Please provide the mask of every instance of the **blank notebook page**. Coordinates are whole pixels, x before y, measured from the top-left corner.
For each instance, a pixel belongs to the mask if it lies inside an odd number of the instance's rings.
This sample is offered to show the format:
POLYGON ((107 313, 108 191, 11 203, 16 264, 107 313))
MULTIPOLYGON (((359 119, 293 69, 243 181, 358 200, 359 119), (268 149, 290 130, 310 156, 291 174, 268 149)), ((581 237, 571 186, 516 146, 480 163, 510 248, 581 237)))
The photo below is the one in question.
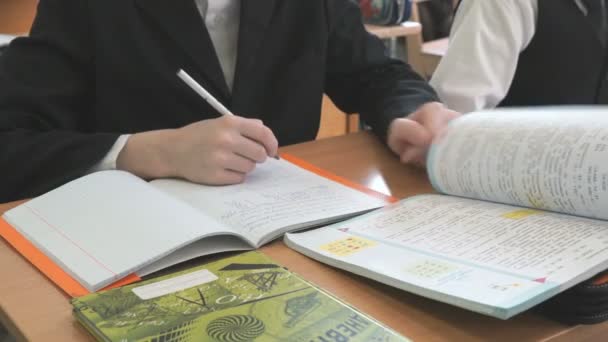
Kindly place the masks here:
POLYGON ((93 292, 131 273, 136 269, 200 237, 214 233, 214 229, 222 226, 189 207, 150 186, 141 179, 121 171, 107 171, 92 174, 72 182, 7 212, 4 217, 10 224, 84 286, 93 292))

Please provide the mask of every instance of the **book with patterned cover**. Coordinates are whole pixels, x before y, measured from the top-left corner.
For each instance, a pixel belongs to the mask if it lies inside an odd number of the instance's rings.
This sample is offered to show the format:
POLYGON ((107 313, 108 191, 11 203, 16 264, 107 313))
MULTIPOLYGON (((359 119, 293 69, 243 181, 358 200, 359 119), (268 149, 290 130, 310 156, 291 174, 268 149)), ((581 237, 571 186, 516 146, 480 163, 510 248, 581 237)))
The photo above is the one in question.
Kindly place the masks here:
POLYGON ((162 277, 78 298, 72 301, 75 316, 98 340, 127 342, 136 341, 159 342, 217 341, 226 342, 249 341, 317 341, 321 342, 338 341, 406 341, 408 340, 332 296, 290 272, 259 252, 248 252, 162 277))

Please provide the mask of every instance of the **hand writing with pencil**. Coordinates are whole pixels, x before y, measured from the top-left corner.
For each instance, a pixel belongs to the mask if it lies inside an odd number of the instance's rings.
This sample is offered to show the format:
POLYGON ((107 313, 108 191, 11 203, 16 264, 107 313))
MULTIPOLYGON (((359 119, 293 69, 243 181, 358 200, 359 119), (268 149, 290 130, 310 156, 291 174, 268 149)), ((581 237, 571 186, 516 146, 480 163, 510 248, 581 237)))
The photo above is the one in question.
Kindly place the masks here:
POLYGON ((255 168, 256 164, 264 162, 269 155, 273 156, 277 154, 278 142, 271 130, 259 120, 233 116, 223 116, 219 118, 200 121, 178 129, 161 130, 139 133, 131 136, 119 155, 117 161, 117 168, 147 179, 166 178, 180 178, 198 183, 214 185, 222 185, 240 183, 255 168))
POLYGON ((247 174, 255 169, 256 163, 263 163, 268 156, 277 156, 278 142, 272 131, 260 120, 243 118, 233 114, 184 71, 180 70, 176 75, 181 79, 223 116, 219 118, 200 121, 175 130, 163 130, 141 133, 131 136, 117 158, 117 168, 148 179, 163 178, 182 178, 193 182, 212 185, 225 185, 243 182, 247 174))

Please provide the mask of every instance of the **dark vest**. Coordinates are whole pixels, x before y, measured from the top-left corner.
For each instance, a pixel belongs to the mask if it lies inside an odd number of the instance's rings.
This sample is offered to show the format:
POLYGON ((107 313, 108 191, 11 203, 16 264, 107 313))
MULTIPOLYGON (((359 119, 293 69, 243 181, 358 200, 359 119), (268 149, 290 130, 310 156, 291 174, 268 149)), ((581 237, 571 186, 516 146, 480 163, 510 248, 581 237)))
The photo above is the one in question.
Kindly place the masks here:
POLYGON ((513 82, 505 99, 501 102, 500 106, 572 105, 583 104, 608 104, 608 58, 605 40, 601 40, 596 28, 577 6, 574 0, 539 0, 538 18, 536 33, 528 47, 520 54, 520 58, 513 82))

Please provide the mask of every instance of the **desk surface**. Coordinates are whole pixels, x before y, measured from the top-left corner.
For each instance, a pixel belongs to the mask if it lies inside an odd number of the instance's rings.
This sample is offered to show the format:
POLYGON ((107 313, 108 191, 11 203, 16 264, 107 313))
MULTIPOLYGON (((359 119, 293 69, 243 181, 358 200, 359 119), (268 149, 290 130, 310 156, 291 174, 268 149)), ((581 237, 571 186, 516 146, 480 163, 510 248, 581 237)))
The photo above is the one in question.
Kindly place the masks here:
POLYGON ((9 33, 18 34, 29 31, 34 17, 35 16, 38 0, 0 0, 0 33, 9 33))
MULTIPOLYGON (((261 249, 268 255, 306 279, 315 283, 399 332, 415 340, 434 341, 496 341, 500 340, 519 341, 541 340, 563 341, 600 340, 608 335, 608 324, 589 326, 567 326, 554 322, 534 313, 525 313, 507 321, 502 321, 429 300, 329 267, 307 258, 285 247, 282 242, 275 242, 261 249)), ((93 338, 71 317, 71 307, 66 296, 0 238, 0 321, 20 338, 35 341, 89 341, 93 338)), ((367 133, 357 133, 350 135, 287 147, 281 150, 299 157, 348 179, 401 198, 420 193, 433 191, 423 171, 402 165, 373 137, 367 133)), ((0 205, 1 213, 17 204, 0 205)), ((204 257, 196 262, 205 262, 204 257)))
POLYGON ((449 42, 449 38, 444 38, 436 40, 424 43, 422 47, 422 53, 425 54, 439 57, 443 57, 448 50, 449 42))
POLYGON ((407 21, 399 25, 387 26, 366 25, 366 29, 371 33, 377 36, 382 39, 404 37, 416 35, 421 33, 422 27, 420 23, 411 21, 407 21))

